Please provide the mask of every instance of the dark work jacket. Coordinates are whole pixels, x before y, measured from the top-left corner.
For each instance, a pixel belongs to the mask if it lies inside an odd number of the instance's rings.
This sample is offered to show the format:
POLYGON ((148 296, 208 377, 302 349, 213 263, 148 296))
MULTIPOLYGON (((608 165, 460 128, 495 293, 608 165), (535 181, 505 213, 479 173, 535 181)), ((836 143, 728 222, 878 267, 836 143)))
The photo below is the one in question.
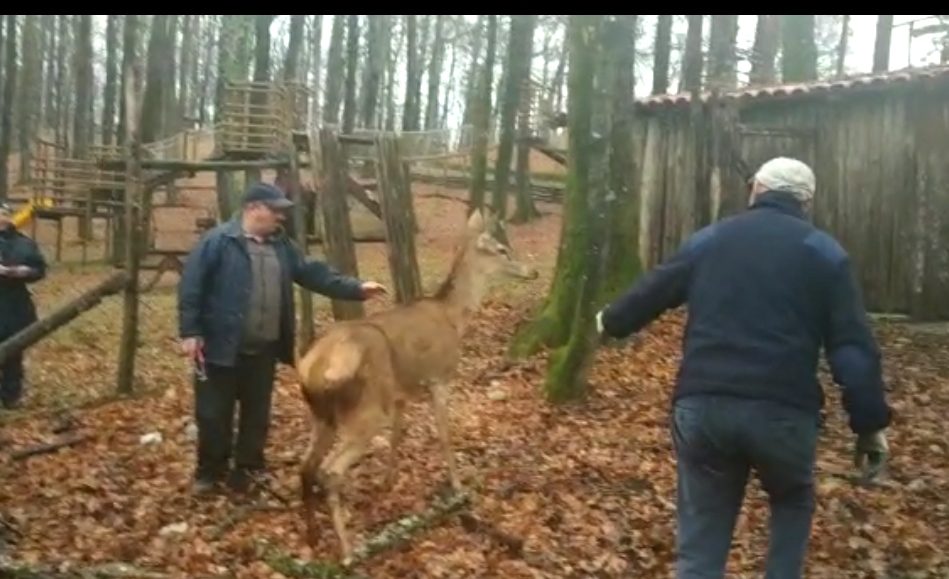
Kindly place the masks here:
POLYGON ((843 401, 850 418, 851 429, 859 433, 875 431, 888 425, 891 413, 885 401, 879 352, 866 317, 847 253, 831 236, 815 227, 806 218, 798 201, 788 193, 771 191, 760 196, 749 210, 716 223, 695 233, 672 258, 644 276, 631 290, 604 309, 603 329, 609 336, 624 337, 639 330, 666 310, 687 304, 688 318, 685 332, 683 357, 674 398, 698 394, 714 394, 771 400, 818 413, 823 404, 823 394, 816 373, 821 347, 825 349, 835 382, 843 387, 843 401))
MULTIPOLYGON (((187 258, 179 287, 179 333, 181 337, 203 337, 205 360, 209 363, 222 366, 234 366, 242 340, 243 320, 249 306, 253 273, 239 214, 235 218, 218 226, 206 233, 187 258)), ((342 275, 326 264, 318 261, 304 261, 301 251, 282 233, 272 239, 281 265, 281 295, 280 328, 277 350, 278 359, 287 364, 293 363, 294 333, 294 304, 292 288, 294 281, 307 289, 335 299, 350 300, 364 300, 360 280, 342 275)))
POLYGON ((46 262, 36 243, 11 226, 0 232, 0 264, 7 266, 25 265, 32 269, 32 273, 27 277, 19 278, 0 276, 0 341, 16 333, 37 320, 36 310, 29 290, 27 286, 44 278, 46 274, 46 262))

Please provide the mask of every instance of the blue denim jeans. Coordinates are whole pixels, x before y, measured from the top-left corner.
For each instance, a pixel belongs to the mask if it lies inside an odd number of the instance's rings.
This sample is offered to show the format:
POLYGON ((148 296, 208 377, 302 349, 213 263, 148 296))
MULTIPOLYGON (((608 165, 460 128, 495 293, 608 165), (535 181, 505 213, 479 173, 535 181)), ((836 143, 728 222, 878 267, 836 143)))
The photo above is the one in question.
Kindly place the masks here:
POLYGON ((771 514, 769 546, 765 579, 799 579, 802 575, 814 507, 814 489, 813 474, 819 426, 819 416, 772 402, 721 396, 693 396, 678 400, 673 408, 672 431, 677 457, 677 579, 718 579, 723 577, 736 521, 742 504, 750 470, 755 471, 769 497, 771 514))

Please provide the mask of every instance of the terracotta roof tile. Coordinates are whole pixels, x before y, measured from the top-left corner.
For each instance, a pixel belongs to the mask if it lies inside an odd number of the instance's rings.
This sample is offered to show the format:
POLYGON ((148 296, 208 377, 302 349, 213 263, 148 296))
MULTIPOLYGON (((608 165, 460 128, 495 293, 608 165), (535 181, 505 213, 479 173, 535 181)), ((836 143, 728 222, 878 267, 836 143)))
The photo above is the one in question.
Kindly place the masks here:
MULTIPOLYGON (((844 91, 849 89, 881 87, 905 83, 922 79, 949 78, 949 65, 939 65, 923 68, 910 68, 886 73, 863 75, 840 79, 768 86, 749 87, 734 91, 726 92, 720 95, 721 100, 736 100, 743 101, 798 96, 808 94, 819 94, 844 91)), ((689 93, 655 95, 637 99, 637 105, 648 108, 681 105, 691 103, 691 97, 689 93)), ((701 96, 703 103, 711 97, 711 92, 703 92, 701 96)))

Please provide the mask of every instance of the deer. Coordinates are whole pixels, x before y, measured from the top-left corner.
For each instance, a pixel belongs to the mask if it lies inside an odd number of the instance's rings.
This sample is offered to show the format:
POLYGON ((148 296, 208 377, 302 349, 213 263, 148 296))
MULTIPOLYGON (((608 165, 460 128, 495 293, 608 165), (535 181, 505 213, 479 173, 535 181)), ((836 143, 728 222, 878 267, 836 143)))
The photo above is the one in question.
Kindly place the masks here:
POLYGON ((451 446, 448 410, 450 389, 461 358, 462 338, 473 314, 478 310, 490 282, 500 279, 537 279, 537 270, 515 259, 502 225, 490 214, 486 219, 480 211, 472 212, 447 276, 433 295, 416 299, 368 317, 334 323, 295 363, 302 395, 310 411, 311 424, 310 443, 300 467, 300 483, 308 544, 315 545, 317 538, 315 515, 318 485, 325 495, 340 546, 344 564, 350 563, 353 550, 347 529, 341 495, 346 472, 369 451, 372 439, 388 428, 390 432, 385 484, 390 488, 395 481, 398 444, 403 434, 403 416, 407 402, 430 400, 440 447, 453 493, 463 492, 451 446))

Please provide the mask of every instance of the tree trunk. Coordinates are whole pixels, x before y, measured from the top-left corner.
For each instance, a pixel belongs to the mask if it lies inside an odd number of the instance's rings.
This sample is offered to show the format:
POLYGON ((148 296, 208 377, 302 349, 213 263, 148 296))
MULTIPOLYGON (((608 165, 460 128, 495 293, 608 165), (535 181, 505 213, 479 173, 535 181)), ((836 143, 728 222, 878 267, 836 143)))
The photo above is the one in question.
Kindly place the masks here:
POLYGON ((136 58, 138 41, 138 28, 139 24, 137 15, 124 15, 122 64, 120 86, 118 97, 119 115, 117 133, 117 140, 120 145, 125 144, 127 131, 126 118, 127 114, 126 109, 127 104, 124 96, 127 90, 126 85, 129 80, 127 74, 136 58))
POLYGON ((421 278, 416 256, 415 237, 415 222, 413 214, 412 199, 408 176, 400 154, 398 139, 395 135, 383 135, 376 140, 377 161, 381 204, 386 230, 387 252, 391 275, 395 286, 396 302, 402 304, 410 302, 422 296, 421 278))
POLYGON ((494 174, 495 178, 492 199, 492 208, 499 222, 505 221, 507 213, 507 198, 514 144, 516 115, 525 83, 529 81, 531 54, 531 43, 536 15, 512 15, 505 76, 504 99, 501 104, 500 125, 501 134, 494 174))
MULTIPOLYGON (((399 27, 399 33, 394 49, 391 44, 393 39, 392 35, 389 36, 387 68, 386 73, 386 88, 385 105, 386 115, 384 127, 386 131, 394 131, 396 125, 395 90, 395 79, 397 72, 397 64, 402 47, 406 32, 405 20, 399 27)), ((394 19, 392 21, 393 27, 398 20, 394 19)))
POLYGON ((102 133, 101 140, 104 145, 110 145, 114 142, 115 130, 116 100, 117 90, 118 63, 117 58, 118 45, 119 15, 108 15, 106 29, 106 61, 105 65, 106 71, 101 128, 102 133))
POLYGON ((445 15, 437 15, 435 23, 435 33, 428 76, 428 95, 426 103, 425 130, 437 129, 439 104, 439 91, 441 84, 441 79, 445 48, 444 47, 444 29, 445 15))
POLYGON ((788 83, 813 81, 817 79, 817 51, 815 41, 815 15, 782 15, 782 81, 788 83))
POLYGON ((704 15, 688 15, 688 26, 685 49, 683 53, 682 76, 679 92, 701 91, 702 85, 703 59, 702 50, 703 26, 704 15))
POLYGON ((653 81, 652 94, 654 95, 667 93, 669 85, 669 73, 671 46, 672 15, 659 15, 656 32, 654 48, 653 81))
POLYGON ((559 115, 563 110, 563 96, 565 80, 565 70, 568 59, 568 43, 565 38, 562 44, 561 54, 556 71, 554 75, 553 84, 553 89, 555 92, 553 100, 554 102, 554 109, 559 115))
POLYGON ((473 120, 474 141, 472 151, 472 175, 471 188, 469 194, 469 215, 476 210, 483 210, 486 185, 487 153, 490 129, 493 77, 495 61, 498 24, 498 17, 494 15, 487 15, 487 43, 486 56, 482 67, 472 114, 473 120))
POLYGON ((290 28, 289 41, 284 66, 283 77, 285 81, 298 81, 298 71, 302 46, 305 20, 305 16, 301 15, 292 15, 290 28))
POLYGON ((568 193, 570 210, 564 212, 572 223, 564 228, 566 238, 558 258, 558 269, 570 267, 577 276, 571 283, 554 287, 554 297, 566 301, 562 324, 567 325, 562 346, 551 353, 545 385, 548 400, 557 402, 580 398, 586 394, 586 370, 592 361, 596 343, 596 332, 593 322, 609 260, 611 215, 613 200, 611 165, 612 142, 619 140, 614 123, 618 102, 629 98, 615 93, 622 84, 618 78, 629 74, 622 69, 629 59, 621 54, 627 49, 632 32, 622 22, 601 16, 572 17, 570 39, 571 44, 570 123, 571 154, 568 163, 568 193))
MULTIPOLYGON (((4 95, 4 80, 5 72, 4 68, 5 48, 4 38, 5 34, 5 20, 4 15, 0 15, 0 111, 3 111, 4 95)), ((2 140, 2 133, 3 129, 2 124, 2 120, 0 120, 0 140, 2 140)), ((0 117, 2 117, 2 112, 0 112, 0 117)))
POLYGON ((415 15, 406 15, 407 54, 406 61, 406 92, 403 115, 403 131, 418 131, 419 106, 418 95, 415 86, 420 82, 421 74, 418 51, 417 24, 415 15))
POLYGON ((712 15, 710 35, 709 62, 708 78, 710 87, 722 90, 734 90, 737 85, 737 77, 736 40, 738 28, 738 15, 712 15))
POLYGON ((484 15, 479 15, 474 31, 470 51, 471 59, 470 68, 467 74, 465 87, 467 92, 465 99, 465 107, 462 120, 462 125, 467 125, 472 123, 472 112, 475 101, 478 95, 478 86, 480 75, 481 46, 482 46, 487 17, 484 15))
POLYGON ((164 94, 165 87, 164 83, 165 69, 163 61, 165 54, 164 48, 166 43, 169 23, 167 15, 155 15, 152 21, 147 53, 146 82, 140 131, 140 138, 142 143, 155 142, 160 136, 162 128, 163 106, 166 101, 164 94))
POLYGON ((894 15, 879 15, 877 22, 872 71, 875 73, 880 72, 885 72, 889 70, 889 64, 891 37, 894 15))
POLYGON ((378 15, 368 17, 369 30, 368 35, 368 64, 366 68, 367 73, 364 81, 362 111, 363 126, 368 129, 376 127, 376 114, 381 82, 385 72, 384 51, 384 45, 386 41, 386 32, 389 26, 389 17, 384 15, 378 15))
POLYGON ((511 220, 514 223, 525 223, 540 216, 539 212, 536 208, 530 189, 529 160, 530 150, 529 140, 532 136, 531 119, 531 112, 532 94, 535 89, 530 80, 530 61, 533 50, 533 37, 535 18, 529 31, 524 33, 526 40, 523 48, 525 57, 521 70, 518 74, 521 80, 517 84, 522 88, 519 96, 517 157, 516 158, 516 208, 511 220))
POLYGON ((632 114, 635 16, 620 17, 614 22, 604 23, 601 16, 575 16, 570 19, 568 39, 570 47, 570 96, 568 118, 571 154, 568 158, 568 186, 564 201, 564 221, 554 277, 546 303, 538 317, 519 331, 512 342, 510 352, 515 357, 531 355, 544 345, 561 349, 553 353, 547 381, 548 396, 555 400, 572 398, 583 394, 583 368, 586 362, 590 323, 595 306, 610 300, 640 273, 638 245, 639 197, 635 167, 632 163, 632 114), (598 139, 593 135, 610 135, 598 139))
POLYGON ((758 17, 752 54, 752 68, 750 74, 750 84, 755 85, 773 84, 776 80, 776 73, 775 62, 779 45, 781 21, 778 15, 759 15, 758 17))
MULTIPOLYGON (((162 115, 162 120, 158 135, 161 139, 168 136, 179 130, 181 120, 178 116, 177 94, 176 53, 177 34, 179 25, 179 15, 170 15, 168 21, 168 27, 162 48, 162 74, 164 87, 162 93, 163 98, 162 115)), ((169 190, 174 189, 170 186, 169 190)))
POLYGON ((836 70, 836 78, 843 78, 845 75, 845 61, 848 47, 849 27, 850 15, 843 15, 843 18, 841 28, 841 34, 837 49, 836 70))
POLYGON ((192 70, 197 68, 196 48, 197 36, 197 26, 199 15, 183 15, 184 20, 182 24, 182 41, 178 61, 179 65, 177 87, 178 85, 178 105, 176 115, 179 122, 179 130, 189 125, 193 110, 191 106, 192 92, 196 90, 196 86, 191 86, 192 70))
MULTIPOLYGON (((324 222, 324 249, 328 262, 336 269, 346 275, 358 277, 358 268, 348 207, 346 190, 347 174, 344 157, 336 132, 323 128, 320 132, 320 144, 322 151, 322 181, 325 188, 321 197, 324 222)), ((332 309, 336 320, 356 319, 365 316, 362 302, 332 300, 332 309)))
POLYGON ((350 135, 354 131, 357 110, 356 91, 356 80, 359 63, 359 15, 349 15, 347 22, 347 51, 346 62, 345 99, 342 132, 350 135))
MULTIPOLYGON (((256 15, 254 22, 255 47, 254 52, 254 66, 253 81, 259 83, 265 83, 271 81, 271 37, 270 28, 274 18, 274 15, 256 15)), ((261 169, 246 169, 245 174, 245 186, 261 180, 261 169)), ((260 107, 265 104, 267 95, 256 91, 251 98, 251 104, 260 107)))
POLYGON ((92 107, 93 77, 92 19, 92 15, 79 15, 78 18, 75 59, 76 81, 75 87, 76 101, 76 109, 73 128, 74 140, 73 155, 78 158, 84 158, 88 156, 92 138, 90 131, 92 107))
POLYGON ((17 74, 17 54, 16 15, 6 15, 5 52, 5 62, 3 107, 2 116, 0 120, 0 200, 6 200, 8 195, 9 179, 8 163, 11 146, 13 130, 12 114, 13 110, 13 102, 16 94, 17 74))
MULTIPOLYGON (((42 96, 41 91, 42 65, 39 52, 39 16, 33 15, 25 15, 22 30, 22 62, 20 79, 17 87, 18 91, 17 116, 18 122, 19 159, 20 163, 19 180, 23 181, 29 176, 32 142, 36 135, 39 107, 42 96)), ((91 90, 85 95, 91 98, 91 90)))
POLYGON ((56 84, 57 88, 56 121, 56 135, 57 143, 64 145, 68 143, 69 125, 69 105, 68 97, 73 91, 67 88, 70 84, 70 75, 67 63, 67 55, 71 54, 72 48, 70 41, 71 21, 71 16, 65 15, 58 15, 58 26, 57 75, 56 84))
POLYGON ((323 91, 322 77, 321 73, 322 65, 322 35, 323 15, 315 15, 312 22, 313 26, 313 33, 311 49, 312 53, 310 66, 312 74, 312 81, 310 85, 312 91, 311 106, 311 118, 315 121, 321 118, 321 95, 323 91))
POLYGON ((437 128, 443 128, 448 126, 448 115, 452 99, 456 85, 455 78, 456 60, 458 51, 452 46, 444 100, 443 98, 442 110, 437 123, 437 128))
POLYGON ((43 78, 43 104, 40 117, 39 126, 43 129, 52 128, 55 97, 54 89, 57 39, 56 38, 56 17, 52 15, 43 15, 42 20, 42 34, 44 39, 43 60, 44 71, 43 78))
POLYGON ((323 106, 323 123, 334 125, 340 123, 340 111, 342 102, 344 77, 346 64, 343 51, 345 24, 344 15, 334 15, 327 61, 327 69, 325 79, 326 94, 323 106))

